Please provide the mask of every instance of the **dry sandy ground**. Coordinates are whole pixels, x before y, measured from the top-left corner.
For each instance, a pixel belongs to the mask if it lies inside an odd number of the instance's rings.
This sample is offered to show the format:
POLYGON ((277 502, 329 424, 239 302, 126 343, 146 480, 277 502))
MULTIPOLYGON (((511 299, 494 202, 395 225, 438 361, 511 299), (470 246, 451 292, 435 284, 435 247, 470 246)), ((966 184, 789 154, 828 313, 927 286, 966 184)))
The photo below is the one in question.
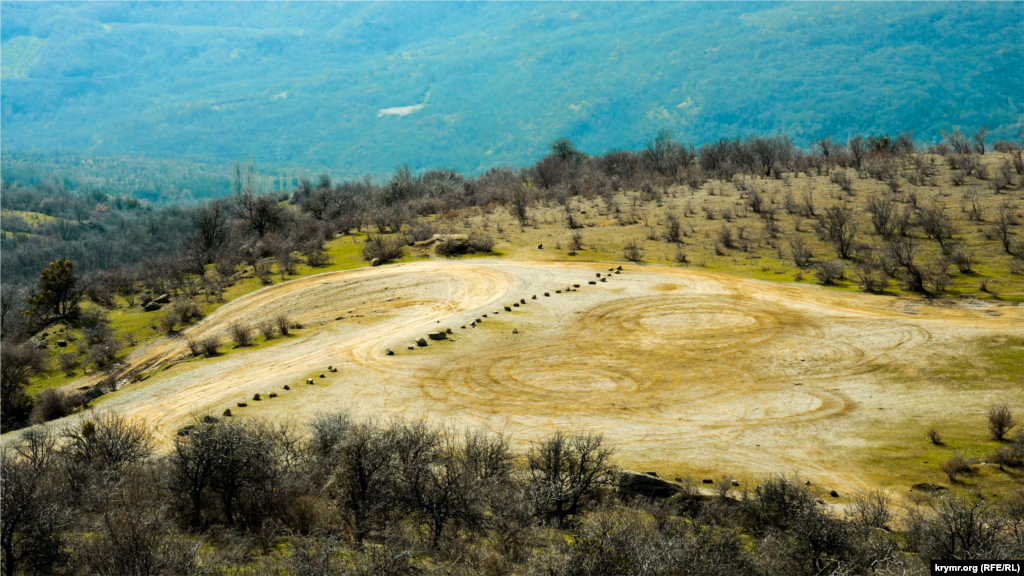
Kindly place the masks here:
POLYGON ((128 361, 145 370, 171 365, 143 382, 128 385, 98 406, 149 422, 166 446, 194 416, 232 409, 236 416, 257 415, 300 421, 319 411, 345 409, 367 417, 423 417, 459 426, 485 427, 526 443, 560 429, 599 431, 616 450, 619 465, 668 475, 729 473, 748 480, 770 473, 793 473, 845 491, 875 485, 868 472, 850 464, 848 451, 863 447, 877 427, 904 418, 926 419, 955 410, 983 410, 993 398, 982 391, 954 391, 892 384, 878 365, 919 364, 938 351, 962 349, 969 340, 991 334, 1022 334, 1024 308, 1010 305, 930 305, 924 301, 838 292, 807 286, 775 284, 681 268, 627 265, 621 274, 608 276, 609 265, 478 260, 429 261, 325 274, 275 285, 234 301, 186 331, 184 336, 222 335, 233 321, 252 322, 284 312, 306 325, 298 334, 261 349, 237 350, 218 358, 186 362, 185 338, 165 338, 136 350, 128 361), (453 340, 407 349, 416 337, 451 327, 453 340), (322 373, 327 377, 307 386, 304 379, 322 373), (506 313, 504 306, 526 301, 506 313))

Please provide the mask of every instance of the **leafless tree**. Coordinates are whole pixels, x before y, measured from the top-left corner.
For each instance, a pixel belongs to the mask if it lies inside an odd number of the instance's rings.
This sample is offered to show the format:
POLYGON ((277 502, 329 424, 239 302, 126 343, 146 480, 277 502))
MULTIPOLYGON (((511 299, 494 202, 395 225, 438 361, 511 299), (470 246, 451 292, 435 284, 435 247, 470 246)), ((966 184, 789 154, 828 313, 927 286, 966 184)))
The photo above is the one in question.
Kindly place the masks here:
POLYGON ((337 450, 332 478, 332 486, 339 511, 354 540, 360 547, 372 531, 382 529, 386 526, 391 510, 396 506, 396 465, 393 457, 395 450, 395 434, 371 422, 365 422, 354 426, 345 433, 343 442, 337 450))
POLYGON ((1009 254, 1013 254, 1014 238, 1012 227, 1018 224, 1015 207, 1007 200, 999 205, 994 222, 994 230, 996 235, 1000 240, 1005 252, 1009 254))
POLYGON ((850 138, 848 145, 849 150, 854 162, 854 168, 859 171, 862 168, 863 162, 867 155, 868 151, 867 143, 864 140, 863 136, 859 135, 856 135, 850 138))
POLYGON ((84 458, 96 469, 112 474, 120 474, 128 468, 141 462, 151 455, 154 445, 152 434, 148 426, 141 422, 130 421, 123 416, 115 414, 105 414, 90 420, 83 419, 65 427, 62 433, 63 442, 60 453, 68 458, 84 458))
POLYGON ((21 570, 30 573, 42 574, 53 573, 54 567, 66 557, 66 547, 64 533, 71 523, 73 510, 63 496, 58 470, 46 459, 31 460, 15 458, 7 448, 0 455, 0 475, 3 479, 3 489, 0 493, 0 547, 3 551, 2 568, 5 576, 12 576, 21 570))
POLYGON ((888 242, 885 247, 885 257, 891 259, 903 273, 903 277, 909 289, 918 292, 926 292, 924 285, 925 275, 915 258, 918 253, 918 247, 912 238, 900 238, 888 242))
POLYGON ((868 198, 867 205, 867 210, 871 217, 871 221, 875 231, 884 240, 888 240, 892 238, 895 232, 895 228, 896 224, 895 220, 898 207, 889 196, 873 196, 868 198))
POLYGON ((25 293, 23 287, 17 284, 9 283, 3 283, 0 289, 0 336, 5 340, 9 339, 17 330, 22 325, 24 316, 22 313, 27 307, 24 297, 25 293))
POLYGON ((952 220, 942 207, 936 204, 932 204, 921 209, 918 216, 919 224, 926 235, 939 241, 945 252, 948 245, 948 241, 952 239, 955 233, 955 229, 952 220))
POLYGON ((598 488, 610 482, 613 470, 610 463, 612 451, 604 446, 601 436, 590 434, 565 434, 559 431, 530 450, 527 459, 531 478, 541 495, 541 514, 560 525, 586 508, 595 495, 598 488))
POLYGON ((233 197, 233 209, 236 217, 242 221, 249 231, 253 232, 261 239, 267 234, 278 229, 284 220, 285 213, 271 194, 260 194, 248 189, 233 197))
POLYGON ((954 126, 953 131, 948 134, 944 129, 940 132, 946 144, 952 149, 955 154, 960 155, 968 154, 971 152, 970 143, 966 135, 961 131, 959 126, 954 126))
POLYGON ((219 253, 227 244, 230 238, 229 211, 223 202, 214 200, 194 211, 192 215, 192 227, 191 231, 184 240, 184 252, 193 272, 202 275, 205 266, 215 261, 219 253))
POLYGON ((984 155, 986 151, 985 142, 988 131, 988 126, 983 126, 973 133, 972 138, 974 141, 975 149, 978 154, 984 155))
POLYGON ((857 228, 853 209, 846 206, 836 205, 825 209, 819 217, 818 224, 833 245, 839 257, 844 258, 849 258, 851 248, 857 228))
POLYGON ((30 378, 44 369, 46 360, 46 353, 27 343, 18 345, 6 339, 0 346, 0 427, 4 432, 20 427, 28 416, 32 401, 25 392, 25 388, 30 378))

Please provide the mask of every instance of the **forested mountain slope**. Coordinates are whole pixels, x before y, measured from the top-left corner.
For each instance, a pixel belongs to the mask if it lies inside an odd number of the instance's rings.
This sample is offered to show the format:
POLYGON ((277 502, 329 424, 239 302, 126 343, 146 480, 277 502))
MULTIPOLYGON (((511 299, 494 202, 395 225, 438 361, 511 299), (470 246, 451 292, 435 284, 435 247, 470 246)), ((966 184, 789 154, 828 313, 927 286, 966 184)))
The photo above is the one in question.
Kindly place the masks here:
POLYGON ((848 134, 915 130, 921 142, 937 138, 940 128, 989 126, 994 137, 1013 137, 1021 124, 1024 87, 1024 14, 1019 3, 755 3, 383 3, 379 4, 275 3, 4 3, 2 7, 2 144, 6 150, 183 157, 217 161, 252 155, 260 165, 332 170, 338 177, 385 173, 405 161, 415 170, 446 165, 473 174, 494 166, 529 163, 546 154, 546 143, 565 135, 589 153, 642 144, 661 128, 673 129, 678 140, 700 142, 752 133, 787 132, 800 144, 831 134, 843 141, 848 134))

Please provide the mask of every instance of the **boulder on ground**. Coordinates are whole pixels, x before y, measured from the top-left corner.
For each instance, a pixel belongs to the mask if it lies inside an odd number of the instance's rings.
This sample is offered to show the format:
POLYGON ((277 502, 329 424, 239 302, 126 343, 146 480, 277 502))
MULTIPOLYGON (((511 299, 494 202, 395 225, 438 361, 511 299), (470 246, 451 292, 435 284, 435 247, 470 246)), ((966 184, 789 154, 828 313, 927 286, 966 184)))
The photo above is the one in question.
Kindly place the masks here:
POLYGON ((426 339, 425 339, 421 337, 416 340, 416 345, 422 347, 424 347, 428 345, 426 339))
POLYGON ((223 414, 224 417, 232 417, 232 413, 230 409, 226 409, 223 414))
POLYGON ((165 293, 157 297, 152 301, 159 304, 165 304, 170 302, 170 295, 165 293))
POLYGON ((236 404, 238 405, 236 406, 241 407, 247 407, 247 403, 241 402, 240 402, 236 404))
POLYGON ((255 393, 257 394, 254 394, 253 399, 255 401, 261 401, 261 396, 259 393, 255 393))
POLYGON ((160 309, 160 304, 159 304, 155 302, 150 302, 143 306, 144 311, 151 312, 151 311, 155 311, 160 309))
POLYGON ((373 258, 370 263, 371 267, 375 267, 380 265, 380 261, 379 258, 373 258))
POLYGON ((512 310, 513 309, 509 306, 505 306, 504 309, 507 312, 511 312, 512 310))
POLYGON ((680 487, 673 483, 644 473, 629 471, 621 471, 618 476, 617 491, 623 495, 635 495, 653 498, 667 498, 680 491, 680 487))
POLYGON ((395 355, 394 351, 393 350, 389 348, 386 352, 387 352, 387 355, 391 356, 395 355))
POLYGON ((67 341, 64 339, 61 339, 57 340, 57 346, 60 347, 66 347, 67 345, 67 341))
POLYGON ((428 338, 436 341, 443 340, 447 339, 447 334, 442 331, 437 332, 432 332, 428 333, 428 338))
POLYGON ((830 496, 832 496, 834 498, 838 498, 839 496, 838 492, 834 489, 830 491, 830 496))
POLYGON ((217 418, 212 416, 213 415, 207 415, 203 417, 203 422, 209 424, 214 424, 218 423, 218 419, 217 418))

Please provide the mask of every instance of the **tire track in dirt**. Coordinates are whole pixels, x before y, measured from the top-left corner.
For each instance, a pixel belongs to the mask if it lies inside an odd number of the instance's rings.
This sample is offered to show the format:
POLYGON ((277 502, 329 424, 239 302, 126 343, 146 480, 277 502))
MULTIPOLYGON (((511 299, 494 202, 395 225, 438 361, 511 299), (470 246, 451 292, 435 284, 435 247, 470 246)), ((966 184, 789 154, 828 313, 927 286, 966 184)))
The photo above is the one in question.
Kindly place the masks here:
MULTIPOLYGON (((833 426, 857 426, 859 398, 849 395, 881 381, 873 365, 888 362, 914 362, 924 352, 969 334, 1020 330, 1021 310, 1003 306, 999 317, 981 310, 923 305, 908 301, 747 280, 695 270, 656 266, 632 267, 595 285, 587 284, 608 265, 490 260, 439 260, 324 274, 274 285, 233 301, 183 333, 194 338, 222 335, 232 322, 251 322, 285 312, 308 327, 301 334, 260 350, 236 351, 221 358, 180 364, 146 382, 125 388, 99 406, 150 421, 166 446, 192 414, 222 409, 334 365, 340 370, 322 386, 300 387, 271 402, 250 403, 247 412, 282 418, 306 416, 320 410, 346 407, 363 416, 419 416, 510 433, 518 443, 546 436, 556 428, 590 430, 605 434, 625 466, 682 460, 721 462, 723 468, 770 472, 797 470, 849 486, 866 486, 857 472, 838 465, 829 444, 833 426), (407 352, 405 346, 425 332, 452 327, 457 340, 407 352), (475 329, 458 328, 486 314, 491 315, 475 329), (509 312, 494 313, 521 299, 527 303, 509 312), (819 436, 814 446, 799 440, 819 436), (917 313, 904 312, 909 302, 917 313)), ((183 339, 165 338, 138 349, 128 360, 133 367, 150 370, 179 361, 188 351, 183 339)))

